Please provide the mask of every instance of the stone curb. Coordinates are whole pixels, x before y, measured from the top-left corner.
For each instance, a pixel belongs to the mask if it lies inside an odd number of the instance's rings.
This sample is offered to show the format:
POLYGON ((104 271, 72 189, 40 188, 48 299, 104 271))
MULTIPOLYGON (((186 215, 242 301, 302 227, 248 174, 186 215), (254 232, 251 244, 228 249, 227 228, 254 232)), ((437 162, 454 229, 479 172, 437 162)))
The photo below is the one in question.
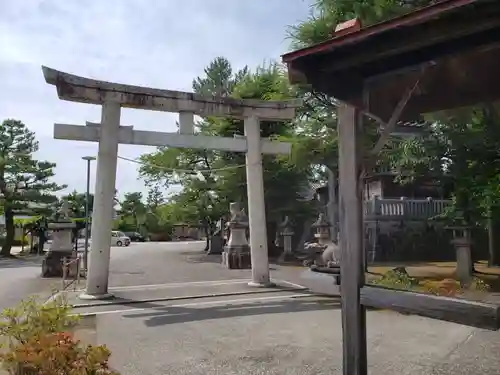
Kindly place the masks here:
POLYGON ((268 293, 291 292, 307 291, 307 288, 285 288, 287 289, 260 290, 236 292, 220 293, 215 293, 185 296, 167 297, 158 298, 144 299, 121 301, 114 301, 112 300, 104 302, 94 303, 84 303, 72 305, 73 308, 100 307, 104 306, 137 304, 153 302, 161 302, 182 300, 207 298, 224 297, 232 296, 245 295, 268 293))

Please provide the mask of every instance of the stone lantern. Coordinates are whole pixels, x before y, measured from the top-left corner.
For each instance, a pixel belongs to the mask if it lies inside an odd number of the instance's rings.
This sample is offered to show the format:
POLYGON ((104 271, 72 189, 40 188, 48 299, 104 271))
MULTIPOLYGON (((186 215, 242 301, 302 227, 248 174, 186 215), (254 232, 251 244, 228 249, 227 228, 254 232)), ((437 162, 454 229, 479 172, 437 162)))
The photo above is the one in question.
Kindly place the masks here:
MULTIPOLYGON (((68 202, 64 202, 61 208, 56 215, 56 219, 48 224, 48 229, 52 230, 53 235, 53 239, 49 249, 42 263, 42 277, 62 277, 64 273, 64 267, 63 263, 68 259, 76 258, 77 255, 74 249, 73 239, 73 235, 76 228, 76 224, 70 220, 69 213, 69 206, 68 202)), ((67 271, 67 276, 75 276, 78 272, 78 262, 72 262, 73 266, 67 271)))
POLYGON ((324 213, 320 213, 317 220, 313 225, 316 230, 315 236, 318 240, 318 248, 322 248, 321 255, 320 257, 316 259, 314 263, 318 266, 325 266, 333 268, 338 268, 340 265, 340 249, 338 245, 331 240, 330 231, 331 225, 326 218, 324 213))
POLYGON ((283 238, 283 248, 284 250, 280 258, 280 261, 294 260, 295 258, 292 252, 292 241, 294 233, 288 216, 285 216, 284 220, 279 226, 280 234, 283 238))
POLYGON ((231 203, 230 206, 231 217, 228 223, 226 224, 230 231, 229 238, 222 254, 222 264, 231 269, 238 269, 251 268, 250 247, 248 243, 246 234, 249 226, 248 219, 244 211, 240 207, 238 203, 231 203))
POLYGON ((314 237, 317 238, 319 244, 322 245, 326 245, 326 246, 331 242, 330 235, 330 224, 328 220, 326 218, 324 213, 320 213, 316 222, 311 226, 316 229, 316 233, 315 233, 314 237))

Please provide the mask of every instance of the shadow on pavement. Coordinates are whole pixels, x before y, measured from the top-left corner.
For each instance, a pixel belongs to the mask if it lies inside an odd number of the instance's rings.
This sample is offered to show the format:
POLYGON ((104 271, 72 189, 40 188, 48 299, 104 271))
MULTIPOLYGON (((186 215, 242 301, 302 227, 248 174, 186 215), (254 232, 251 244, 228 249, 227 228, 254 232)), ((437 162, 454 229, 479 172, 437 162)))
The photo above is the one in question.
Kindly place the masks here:
POLYGON ((17 257, 10 257, 0 258, 0 268, 9 268, 30 267, 34 267, 41 266, 43 257, 34 255, 35 256, 17 257))
POLYGON ((194 308, 188 307, 169 307, 155 308, 155 312, 123 314, 123 318, 146 318, 145 325, 151 327, 189 322, 229 318, 236 317, 261 315, 266 314, 278 314, 298 312, 326 310, 340 309, 340 301, 336 299, 327 299, 323 300, 311 299, 297 299, 295 300, 281 300, 253 303, 246 303, 230 305, 219 305, 215 306, 194 308))

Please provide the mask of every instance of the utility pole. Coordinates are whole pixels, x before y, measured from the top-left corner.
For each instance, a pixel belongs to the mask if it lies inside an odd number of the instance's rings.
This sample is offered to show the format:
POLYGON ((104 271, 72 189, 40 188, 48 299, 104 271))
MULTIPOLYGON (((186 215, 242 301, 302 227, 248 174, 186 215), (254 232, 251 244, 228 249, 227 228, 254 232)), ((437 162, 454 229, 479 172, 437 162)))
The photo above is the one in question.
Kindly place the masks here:
POLYGON ((85 156, 81 158, 87 162, 87 173, 86 184, 85 207, 85 234, 84 251, 83 266, 86 274, 88 269, 88 253, 89 231, 89 216, 90 180, 90 168, 92 160, 93 161, 97 159, 92 156, 85 156))

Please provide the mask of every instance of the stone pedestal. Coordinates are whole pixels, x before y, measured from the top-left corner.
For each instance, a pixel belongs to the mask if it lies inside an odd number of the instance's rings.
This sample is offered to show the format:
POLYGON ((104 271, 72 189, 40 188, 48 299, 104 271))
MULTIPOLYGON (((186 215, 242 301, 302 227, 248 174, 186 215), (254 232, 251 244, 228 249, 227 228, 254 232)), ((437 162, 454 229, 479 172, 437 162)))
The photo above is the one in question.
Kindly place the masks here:
POLYGON ((452 243, 455 247, 456 252, 457 268, 457 276, 459 281, 462 286, 467 287, 471 285, 473 278, 472 269, 473 271, 473 264, 471 254, 471 242, 469 238, 456 238, 452 240, 452 243))
POLYGON ((214 254, 222 254, 224 250, 223 239, 224 238, 220 235, 214 235, 210 240, 209 248, 208 253, 209 254, 213 255, 214 254))
POLYGON ((231 203, 231 212, 232 216, 230 221, 227 224, 230 230, 230 236, 222 254, 222 264, 230 269, 246 269, 251 268, 251 264, 250 247, 247 240, 246 233, 248 226, 248 220, 243 210, 240 210, 238 203, 231 203))
POLYGON ((224 250, 224 239, 225 223, 223 219, 220 219, 218 223, 217 224, 217 228, 215 232, 210 241, 208 252, 208 254, 222 254, 224 250))
POLYGON ((75 277, 79 269, 77 262, 72 262, 66 271, 63 270, 63 262, 64 260, 68 261, 77 257, 77 255, 72 242, 72 235, 73 231, 76 227, 76 224, 72 222, 57 222, 53 223, 49 223, 48 228, 52 230, 53 234, 53 241, 45 257, 42 262, 42 277, 64 277, 63 276, 75 277))
POLYGON ((446 228, 452 231, 453 235, 451 242, 455 248, 456 254, 457 267, 456 271, 457 277, 462 287, 466 287, 470 286, 473 280, 473 273, 474 267, 471 254, 471 250, 472 242, 469 228, 465 226, 456 226, 446 228))

